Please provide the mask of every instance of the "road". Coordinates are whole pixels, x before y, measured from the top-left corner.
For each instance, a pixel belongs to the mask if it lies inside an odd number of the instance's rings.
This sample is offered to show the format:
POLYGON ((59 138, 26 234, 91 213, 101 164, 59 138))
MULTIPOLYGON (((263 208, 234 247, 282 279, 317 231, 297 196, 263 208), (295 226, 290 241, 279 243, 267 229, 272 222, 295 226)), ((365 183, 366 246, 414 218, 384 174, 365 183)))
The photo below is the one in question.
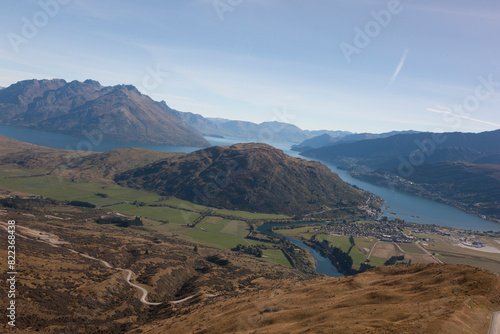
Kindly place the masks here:
MULTIPOLYGON (((147 301, 148 291, 142 287, 131 282, 132 275, 135 273, 129 269, 125 269, 112 267, 108 262, 74 250, 74 249, 63 247, 71 252, 92 260, 98 261, 108 268, 121 271, 127 272, 126 281, 129 285, 139 290, 141 293, 140 301, 146 305, 154 306, 164 304, 162 303, 152 303, 147 301)), ((28 239, 46 243, 54 247, 61 247, 62 244, 66 245, 70 243, 61 241, 58 236, 40 231, 17 225, 16 226, 18 232, 20 231, 27 232, 28 235, 35 236, 41 239, 20 235, 16 233, 16 235, 26 239, 28 239)), ((179 300, 169 302, 172 304, 177 304, 191 299, 197 296, 197 294, 179 300)), ((8 231, 7 224, 0 222, 0 224, 4 229, 8 231)), ((217 295, 205 294, 203 296, 214 297, 217 295)))
POLYGON ((126 279, 126 280, 129 285, 138 289, 142 292, 142 295, 140 299, 141 302, 147 305, 159 305, 163 303, 153 303, 149 302, 146 300, 148 293, 148 291, 142 287, 134 284, 130 281, 133 274, 133 273, 131 270, 127 269, 116 268, 114 269, 121 270, 122 270, 128 273, 126 279))
POLYGON ((371 256, 374 249, 379 242, 378 240, 372 247, 367 257, 368 260, 371 256))
POLYGON ((500 334, 500 312, 495 312, 492 317, 492 318, 489 331, 488 333, 491 334, 500 334))
POLYGON ((421 250, 425 252, 425 254, 429 255, 430 256, 438 263, 444 264, 443 263, 443 262, 435 256, 422 246, 421 246, 419 241, 415 242, 415 243, 421 250))

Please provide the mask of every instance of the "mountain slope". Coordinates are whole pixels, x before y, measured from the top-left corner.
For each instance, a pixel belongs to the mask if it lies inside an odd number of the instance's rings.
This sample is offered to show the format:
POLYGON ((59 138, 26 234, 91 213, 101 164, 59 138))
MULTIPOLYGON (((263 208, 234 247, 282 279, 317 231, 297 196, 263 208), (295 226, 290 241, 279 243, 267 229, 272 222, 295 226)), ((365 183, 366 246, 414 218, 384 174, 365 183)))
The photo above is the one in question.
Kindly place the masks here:
POLYGON ((363 133, 349 134, 342 136, 333 137, 326 133, 322 135, 309 139, 297 145, 292 146, 292 149, 299 152, 331 145, 343 142, 353 142, 368 139, 374 139, 385 138, 393 136, 399 134, 414 134, 419 132, 410 130, 408 131, 393 131, 385 133, 378 134, 368 133, 363 133))
POLYGON ((265 144, 256 144, 250 143, 223 147, 219 146, 197 151, 180 157, 176 157, 162 161, 118 175, 115 180, 130 187, 136 187, 158 192, 164 195, 170 195, 197 203, 216 207, 266 213, 279 213, 291 215, 301 215, 322 212, 327 216, 342 212, 358 213, 358 207, 364 206, 373 199, 369 193, 355 188, 345 183, 325 166, 317 162, 294 158, 286 155, 281 151, 265 144))
POLYGON ((351 175, 369 182, 385 185, 452 205, 466 211, 495 220, 500 219, 500 182, 498 178, 498 158, 500 154, 500 130, 480 133, 453 133, 437 134, 433 133, 401 134, 386 138, 366 140, 350 143, 343 143, 304 151, 303 155, 333 162, 349 168, 351 175))
POLYGON ((473 161, 474 164, 491 164, 500 165, 500 154, 492 154, 479 159, 473 161))
POLYGON ((500 130, 476 134, 472 133, 450 133, 440 134, 430 133, 402 134, 380 139, 363 140, 351 143, 345 143, 304 151, 301 155, 339 163, 361 165, 373 168, 382 168, 386 169, 397 168, 403 159, 409 160, 410 154, 424 154, 426 162, 453 161, 463 161, 470 162, 489 155, 500 153, 500 130))
POLYGON ((136 148, 125 148, 117 149, 102 153, 98 152, 75 151, 56 149, 45 147, 19 141, 6 137, 0 135, 0 165, 4 166, 9 165, 16 165, 25 169, 38 171, 42 173, 57 175, 79 182, 90 182, 113 183, 113 179, 115 174, 124 172, 131 169, 137 168, 162 159, 185 155, 182 153, 160 152, 146 149, 136 148))
POLYGON ((421 186, 428 194, 422 194, 427 197, 440 196, 445 202, 469 211, 500 221, 500 165, 486 165, 472 164, 461 162, 438 162, 440 163, 425 164, 415 169, 415 172, 406 179, 421 186))
POLYGON ((412 173, 404 178, 400 177, 397 169, 385 170, 381 169, 373 171, 351 171, 351 175, 366 181, 394 188, 438 201, 487 218, 493 220, 500 221, 500 166, 491 164, 474 164, 463 162, 439 162, 435 163, 426 163, 415 168, 412 173))
POLYGON ((180 146, 192 146, 205 147, 210 145, 200 134, 181 119, 164 103, 157 103, 147 96, 140 93, 135 87, 123 85, 111 87, 103 87, 97 81, 87 80, 83 82, 74 81, 69 83, 60 79, 52 80, 31 80, 19 82, 0 91, 0 123, 10 125, 31 127, 49 131, 67 133, 81 137, 103 138, 115 140, 162 144, 180 146))
POLYGON ((301 151, 309 149, 318 148, 336 143, 336 142, 335 138, 331 137, 329 134, 325 133, 325 134, 308 139, 297 145, 292 145, 292 150, 299 151, 301 151))
POLYGON ((488 331, 491 314, 500 306, 500 282, 494 273, 463 265, 437 265, 383 266, 349 278, 318 278, 306 281, 296 281, 288 280, 279 282, 261 279, 252 282, 259 287, 254 291, 233 296, 222 296, 193 307, 191 312, 148 324, 141 328, 148 333, 187 333, 196 328, 199 333, 325 333, 422 333, 437 334, 484 333, 488 331))

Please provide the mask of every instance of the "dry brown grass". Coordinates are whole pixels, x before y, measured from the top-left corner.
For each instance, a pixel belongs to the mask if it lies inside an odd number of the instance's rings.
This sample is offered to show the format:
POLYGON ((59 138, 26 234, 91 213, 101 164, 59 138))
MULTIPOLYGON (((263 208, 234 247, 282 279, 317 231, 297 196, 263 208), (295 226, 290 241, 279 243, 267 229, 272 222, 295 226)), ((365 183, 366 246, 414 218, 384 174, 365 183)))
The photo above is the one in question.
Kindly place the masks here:
MULTIPOLYGON (((134 330, 150 321, 164 319, 174 314, 184 314, 200 301, 198 297, 174 306, 168 302, 199 294, 235 295, 255 289, 251 281, 257 277, 279 278, 287 276, 299 277, 300 275, 287 268, 279 267, 248 257, 199 245, 196 253, 193 244, 174 237, 167 237, 149 232, 96 224, 90 221, 104 213, 98 210, 77 209, 62 205, 48 206, 31 210, 29 215, 9 208, 3 211, 0 220, 15 219, 17 223, 17 267, 18 275, 16 303, 18 314, 14 333, 31 333, 37 331, 43 333, 121 333, 134 330), (141 285, 150 291, 147 301, 164 303, 159 306, 147 307, 140 302, 138 290, 126 284, 123 272, 105 267, 99 262, 69 251, 68 248, 107 261, 114 267, 130 269, 135 273, 133 283, 141 285), (21 226, 57 235, 65 243, 56 248, 44 242, 43 235, 37 235, 22 229, 21 226), (206 259, 213 254, 229 261, 224 267, 206 259), (51 219, 46 216, 71 217, 70 220, 51 219)), ((6 309, 8 303, 6 285, 1 284, 0 292, 0 308, 6 309)), ((7 251, 7 232, 0 228, 0 250, 7 251)), ((1 261, 0 280, 5 282, 7 269, 5 261, 1 261)), ((4 321, 0 326, 0 333, 9 329, 4 321)))
POLYGON ((189 314, 148 325, 143 329, 150 333, 339 333, 487 333, 491 312, 500 308, 499 280, 494 273, 463 265, 420 265, 381 267, 354 277, 342 278, 320 278, 299 282, 287 281, 275 282, 264 280, 254 281, 260 285, 260 290, 235 297, 219 297, 196 308, 189 314))

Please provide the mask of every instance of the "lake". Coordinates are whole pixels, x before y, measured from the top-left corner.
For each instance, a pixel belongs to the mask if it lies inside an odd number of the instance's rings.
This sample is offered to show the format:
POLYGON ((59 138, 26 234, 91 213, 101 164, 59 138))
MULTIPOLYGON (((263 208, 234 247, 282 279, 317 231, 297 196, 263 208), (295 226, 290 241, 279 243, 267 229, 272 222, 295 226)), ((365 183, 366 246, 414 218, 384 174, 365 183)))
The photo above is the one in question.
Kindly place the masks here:
MULTIPOLYGON (((423 198, 359 180, 354 178, 330 162, 321 161, 345 181, 375 194, 386 200, 382 213, 392 219, 398 217, 407 221, 428 224, 433 224, 478 231, 500 231, 500 223, 489 221, 444 204, 423 198), (395 212, 396 216, 390 213, 395 212), (385 209, 386 204, 389 208, 385 209)), ((121 142, 104 140, 96 145, 90 140, 67 135, 26 128, 0 125, 0 134, 18 140, 59 149, 81 149, 102 152, 118 148, 131 147, 145 148, 159 151, 178 152, 190 152, 200 149, 195 147, 184 147, 126 142, 121 142)), ((292 156, 308 159, 300 156, 297 152, 290 150, 291 143, 235 138, 229 137, 225 138, 205 137, 213 145, 229 145, 240 142, 265 142, 279 149, 292 156)))

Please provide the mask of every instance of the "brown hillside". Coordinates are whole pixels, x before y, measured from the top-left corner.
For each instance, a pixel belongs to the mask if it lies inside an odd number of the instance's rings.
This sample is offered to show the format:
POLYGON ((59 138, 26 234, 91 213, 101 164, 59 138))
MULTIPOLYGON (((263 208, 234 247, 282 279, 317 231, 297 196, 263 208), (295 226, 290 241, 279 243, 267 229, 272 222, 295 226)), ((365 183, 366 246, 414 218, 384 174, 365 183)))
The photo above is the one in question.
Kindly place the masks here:
POLYGON ((290 215, 316 213, 321 212, 326 215, 334 215, 340 211, 355 215, 359 207, 368 204, 371 194, 348 185, 321 163, 292 157, 273 147, 265 144, 250 143, 215 147, 201 150, 182 156, 171 158, 121 174, 115 179, 120 183, 133 187, 141 188, 180 198, 201 204, 216 207, 266 213, 281 213, 290 215))
POLYGON ((92 182, 113 183, 113 178, 116 173, 121 173, 125 171, 143 166, 156 161, 171 157, 181 156, 185 153, 180 153, 162 152, 138 148, 125 148, 112 150, 104 153, 99 152, 73 151, 50 148, 23 142, 0 135, 0 165, 16 165, 26 169, 40 171, 40 173, 49 173, 62 176, 78 182, 92 182))
POLYGON ((23 142, 0 135, 0 165, 6 165, 13 164, 28 169, 33 169, 47 172, 62 164, 67 164, 78 159, 92 154, 92 152, 74 151, 55 149, 23 142))
POLYGON ((464 265, 435 265, 418 265, 381 267, 353 277, 343 278, 321 278, 298 282, 288 281, 282 282, 259 280, 253 282, 260 285, 260 289, 237 296, 223 297, 208 301, 194 309, 189 314, 178 316, 143 327, 146 333, 292 333, 376 333, 487 333, 492 312, 500 308, 500 279, 490 272, 464 265))

